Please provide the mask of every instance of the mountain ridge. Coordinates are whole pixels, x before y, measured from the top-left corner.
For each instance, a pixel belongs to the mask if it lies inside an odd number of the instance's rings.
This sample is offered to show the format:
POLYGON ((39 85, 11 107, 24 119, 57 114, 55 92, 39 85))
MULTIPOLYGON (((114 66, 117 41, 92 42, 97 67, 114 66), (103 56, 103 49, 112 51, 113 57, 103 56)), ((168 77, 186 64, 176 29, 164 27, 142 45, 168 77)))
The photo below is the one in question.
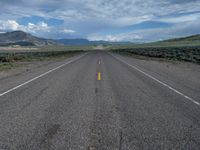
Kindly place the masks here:
POLYGON ((55 45, 59 45, 61 44, 56 42, 56 41, 49 39, 41 38, 37 37, 25 32, 21 31, 14 31, 10 32, 2 33, 0 35, 0 46, 10 46, 14 45, 25 46, 48 46, 55 45))
POLYGON ((97 41, 91 41, 87 39, 82 39, 76 38, 78 39, 60 39, 56 40, 56 41, 61 43, 65 45, 94 45, 109 44, 115 44, 113 45, 120 44, 128 44, 132 42, 117 42, 105 41, 101 40, 97 41))
MULTIPOLYGON (((87 39, 82 38, 70 39, 47 39, 34 36, 29 33, 28 33, 21 31, 11 31, 13 32, 0 33, 0 46, 11 46, 15 45, 24 46, 45 46, 64 45, 105 45, 120 45, 133 44, 135 43, 127 42, 120 42, 102 41, 104 40, 98 41, 91 41, 87 39)), ((186 43, 184 44, 193 43, 199 43, 200 41, 200 34, 195 34, 197 35, 193 35, 184 37, 169 39, 161 41, 159 41, 151 43, 146 43, 147 45, 152 44, 162 44, 169 43, 167 44, 173 43, 171 44, 182 43, 186 43)))

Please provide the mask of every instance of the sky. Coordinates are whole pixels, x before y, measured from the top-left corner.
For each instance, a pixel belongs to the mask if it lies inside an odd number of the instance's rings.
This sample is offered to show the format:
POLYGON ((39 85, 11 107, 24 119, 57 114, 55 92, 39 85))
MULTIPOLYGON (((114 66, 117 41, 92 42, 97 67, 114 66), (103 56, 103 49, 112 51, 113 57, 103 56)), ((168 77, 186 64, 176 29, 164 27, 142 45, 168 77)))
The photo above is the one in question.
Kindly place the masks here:
POLYGON ((148 42, 197 34, 200 34, 200 0, 29 0, 0 0, 0 33, 11 31, 20 30, 30 33, 36 36, 55 39, 70 38, 85 38, 91 40, 122 41, 139 42, 148 42))

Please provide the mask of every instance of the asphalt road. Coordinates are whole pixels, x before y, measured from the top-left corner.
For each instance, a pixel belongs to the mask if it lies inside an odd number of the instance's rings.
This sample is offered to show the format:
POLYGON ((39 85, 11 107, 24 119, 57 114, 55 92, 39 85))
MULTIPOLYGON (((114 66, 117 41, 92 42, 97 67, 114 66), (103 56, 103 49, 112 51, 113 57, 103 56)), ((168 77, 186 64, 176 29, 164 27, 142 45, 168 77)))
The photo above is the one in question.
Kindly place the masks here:
POLYGON ((163 149, 200 150, 200 81, 198 80, 199 74, 194 75, 190 77, 190 73, 185 73, 180 70, 167 69, 159 65, 159 63, 150 63, 144 60, 140 61, 132 58, 128 58, 114 54, 110 54, 104 51, 94 51, 86 54, 74 57, 62 62, 53 63, 36 69, 27 73, 20 74, 6 78, 0 79, 0 150, 77 150, 81 149, 86 150, 123 150, 146 149, 159 150, 163 149), (173 72, 168 71, 173 70, 173 72))

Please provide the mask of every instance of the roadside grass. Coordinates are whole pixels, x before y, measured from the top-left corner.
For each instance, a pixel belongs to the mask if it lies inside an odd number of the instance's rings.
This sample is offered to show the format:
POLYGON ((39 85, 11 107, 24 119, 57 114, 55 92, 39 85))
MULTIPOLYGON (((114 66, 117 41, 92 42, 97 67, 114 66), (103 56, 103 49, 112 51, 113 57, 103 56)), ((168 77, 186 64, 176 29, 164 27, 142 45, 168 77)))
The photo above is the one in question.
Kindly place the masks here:
POLYGON ((15 67, 17 67, 12 63, 0 63, 0 71, 3 71, 11 69, 15 67))
POLYGON ((57 51, 55 52, 60 51, 85 51, 94 50, 95 46, 96 45, 82 45, 84 46, 78 45, 79 46, 73 45, 75 46, 36 46, 28 47, 30 46, 26 47, 25 46, 17 47, 0 47, 0 53, 4 53, 11 52, 13 53, 18 52, 48 52, 57 51))
POLYGON ((62 59, 74 56, 75 55, 80 54, 86 52, 83 50, 75 50, 69 51, 64 50, 60 51, 56 50, 58 51, 40 51, 18 52, 4 52, 0 53, 0 71, 4 71, 7 70, 20 66, 19 63, 19 62, 23 62, 40 61, 46 61, 54 59, 62 59))
POLYGON ((125 55, 137 57, 143 56, 147 58, 147 59, 151 58, 155 58, 160 59, 167 60, 184 61, 196 63, 200 64, 200 46, 187 46, 183 47, 147 47, 129 48, 125 48, 113 49, 110 51, 125 55))
POLYGON ((92 45, 74 45, 70 46, 64 45, 66 46, 52 46, 38 47, 38 51, 86 51, 93 50, 94 48, 94 46, 92 45))

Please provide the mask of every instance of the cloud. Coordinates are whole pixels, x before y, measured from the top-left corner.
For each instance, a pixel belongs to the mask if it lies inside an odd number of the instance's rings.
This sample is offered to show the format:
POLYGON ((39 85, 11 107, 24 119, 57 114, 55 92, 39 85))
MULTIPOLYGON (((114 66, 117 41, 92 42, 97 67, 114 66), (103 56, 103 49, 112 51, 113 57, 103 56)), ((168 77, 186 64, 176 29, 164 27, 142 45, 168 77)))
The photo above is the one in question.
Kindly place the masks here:
MULTIPOLYGON (((195 28, 195 32, 192 28, 200 18, 199 19, 200 14, 199 7, 200 9, 200 4, 199 0, 164 0, 160 1, 156 0, 99 0, 97 1, 91 0, 34 0, 30 1, 24 0, 5 0, 0 2, 1 7, 0 12, 0 30, 2 31, 19 29, 41 36, 49 38, 49 37, 54 38, 83 37, 87 37, 96 39, 100 39, 104 38, 112 41, 125 40, 142 40, 139 38, 152 40, 156 37, 159 38, 159 36, 153 34, 165 30, 170 30, 172 35, 172 31, 176 36, 180 35, 178 31, 181 26, 187 24, 188 28, 180 28, 183 35, 189 34, 188 33, 189 26, 193 32, 190 33, 199 33, 199 30, 195 28), (169 23, 170 27, 154 27, 151 29, 147 29, 143 30, 139 27, 125 33, 122 29, 128 26, 141 25, 145 22, 151 22, 156 21, 163 23, 169 23), (118 34, 113 34, 112 30, 118 31, 118 34), (107 33, 103 35, 100 33, 107 33), (147 37, 148 32, 148 39, 147 37)), ((170 34, 164 34, 165 38, 169 38, 170 34)))
POLYGON ((167 27, 164 28, 166 29, 160 28, 151 28, 135 30, 131 32, 117 34, 111 35, 103 35, 99 33, 100 34, 93 34, 88 36, 88 39, 93 40, 99 40, 118 41, 123 41, 140 42, 138 43, 145 42, 151 42, 159 40, 163 40, 173 38, 192 35, 199 33, 200 33, 200 27, 199 29, 200 24, 200 20, 193 20, 193 21, 182 23, 176 23, 175 25, 167 27))
POLYGON ((140 35, 132 33, 124 33, 126 34, 111 35, 100 35, 96 34, 92 35, 89 35, 87 38, 92 41, 98 41, 100 40, 113 42, 128 41, 138 41, 143 39, 144 38, 140 35))
POLYGON ((69 33, 75 33, 75 31, 70 29, 64 29, 63 32, 68 34, 69 33))
POLYGON ((19 25, 15 20, 11 20, 3 21, 0 20, 0 30, 17 30, 19 27, 19 25))
POLYGON ((48 32, 50 31, 50 27, 44 22, 38 22, 37 24, 29 23, 28 22, 27 26, 23 25, 21 25, 17 22, 15 20, 11 20, 3 21, 5 20, 0 20, 0 30, 3 31, 8 31, 21 30, 27 32, 33 33, 38 32, 48 32))
POLYGON ((44 35, 50 34, 49 35, 47 38, 52 37, 50 38, 55 38, 54 35, 55 35, 54 32, 64 36, 65 35, 73 34, 77 32, 76 31, 71 29, 62 28, 58 28, 54 26, 50 26, 46 23, 42 21, 36 23, 28 22, 27 25, 23 25, 18 23, 17 21, 13 20, 0 20, 0 32, 3 33, 7 31, 12 31, 19 30, 33 34, 37 36, 40 36, 45 37, 44 35))
POLYGON ((22 25, 21 27, 20 25, 20 30, 23 30, 27 32, 31 32, 34 33, 39 31, 39 32, 43 31, 44 32, 50 32, 50 27, 48 26, 49 25, 44 22, 40 22, 36 24, 30 23, 29 22, 27 26, 22 25))
POLYGON ((200 19, 200 13, 195 13, 193 14, 188 14, 176 16, 162 17, 164 18, 157 19, 160 21, 170 23, 181 23, 193 21, 198 20, 200 19))
POLYGON ((97 0, 99 1, 89 0, 42 0, 27 1, 23 0, 12 0, 8 1, 0 1, 1 6, 4 6, 2 10, 0 10, 1 14, 5 13, 20 16, 28 15, 29 16, 35 15, 35 16, 60 18, 62 19, 71 21, 71 19, 80 20, 90 19, 94 18, 103 19, 109 19, 117 23, 121 24, 122 22, 133 23, 134 20, 137 24, 139 20, 147 20, 153 17, 166 15, 175 13, 180 12, 187 12, 198 11, 200 4, 196 1, 186 1, 183 3, 173 3, 172 0, 164 0, 160 1, 154 0, 125 0, 121 1, 115 0, 109 1, 111 0, 97 0))

